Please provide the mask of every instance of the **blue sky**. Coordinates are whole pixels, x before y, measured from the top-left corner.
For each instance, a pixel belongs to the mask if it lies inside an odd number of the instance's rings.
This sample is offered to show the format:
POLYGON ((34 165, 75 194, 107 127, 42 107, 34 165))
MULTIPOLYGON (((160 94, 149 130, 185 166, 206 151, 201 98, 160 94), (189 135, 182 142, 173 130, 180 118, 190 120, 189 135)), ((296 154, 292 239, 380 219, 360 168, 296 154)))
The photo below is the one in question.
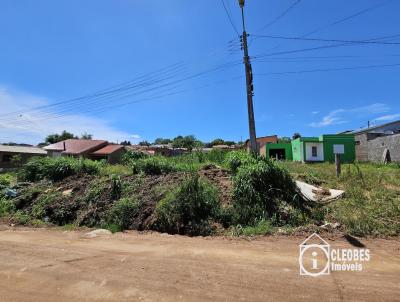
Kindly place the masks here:
MULTIPOLYGON (((127 139, 135 141, 192 134, 205 141, 218 137, 237 141, 248 136, 244 72, 236 33, 229 22, 220 0, 145 0, 112 0, 60 1, 4 0, 0 2, 0 141, 39 143, 47 134, 65 129, 78 134, 85 132, 93 133, 95 137, 118 141, 127 139), (150 86, 146 92, 132 89, 130 96, 121 99, 110 97, 99 103, 78 102, 66 109, 61 105, 33 112, 29 109, 72 99, 127 81, 154 71, 151 80, 160 79, 160 86, 150 86), (180 62, 182 68, 170 73, 170 80, 159 70, 180 62), (228 62, 227 68, 190 78, 194 74, 212 69, 228 62), (121 103, 131 103, 121 107, 121 103)), ((296 73, 284 72, 400 64, 400 45, 366 44, 347 44, 347 46, 289 53, 293 50, 336 44, 331 42, 287 40, 251 36, 249 40, 253 66, 255 95, 254 100, 257 136, 273 134, 290 137, 296 131, 307 137, 366 126, 368 120, 378 123, 400 118, 398 79, 400 75, 400 66, 370 67, 361 69, 296 73)), ((370 0, 302 0, 247 0, 246 7, 247 30, 251 34, 274 36, 298 37, 317 29, 321 29, 307 38, 351 40, 364 40, 400 34, 400 1, 370 0), (334 25, 329 24, 375 6, 375 8, 334 25), (271 24, 286 9, 298 2, 284 17, 271 24), (267 23, 271 25, 259 32, 267 23)), ((236 0, 225 0, 235 25, 241 32, 240 13, 236 0)), ((377 41, 400 43, 400 36, 377 41)))

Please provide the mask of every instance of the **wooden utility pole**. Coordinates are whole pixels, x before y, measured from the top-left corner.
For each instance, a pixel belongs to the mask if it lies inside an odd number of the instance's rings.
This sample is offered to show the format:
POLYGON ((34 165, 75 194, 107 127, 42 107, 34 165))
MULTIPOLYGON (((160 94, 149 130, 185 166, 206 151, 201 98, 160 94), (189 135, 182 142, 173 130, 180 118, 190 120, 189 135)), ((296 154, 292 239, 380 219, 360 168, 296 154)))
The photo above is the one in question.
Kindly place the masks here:
POLYGON ((245 25, 244 10, 245 0, 239 0, 239 4, 241 9, 242 15, 243 34, 241 38, 242 38, 243 47, 244 55, 244 62, 246 74, 247 101, 248 111, 249 127, 250 143, 250 147, 251 151, 255 153, 259 153, 256 138, 255 122, 254 118, 253 99, 253 77, 251 64, 248 52, 247 36, 248 36, 246 32, 245 25))

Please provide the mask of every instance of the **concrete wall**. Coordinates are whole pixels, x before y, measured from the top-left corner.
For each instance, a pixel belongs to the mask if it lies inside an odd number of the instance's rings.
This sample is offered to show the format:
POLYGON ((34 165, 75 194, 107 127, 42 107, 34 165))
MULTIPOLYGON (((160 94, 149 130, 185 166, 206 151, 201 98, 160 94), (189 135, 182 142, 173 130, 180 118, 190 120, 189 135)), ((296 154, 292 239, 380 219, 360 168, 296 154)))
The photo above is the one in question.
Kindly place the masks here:
POLYGON ((292 157, 294 161, 303 161, 303 154, 302 150, 303 148, 302 143, 300 138, 296 139, 291 142, 292 148, 292 157))
POLYGON ((351 134, 349 135, 345 134, 340 135, 322 135, 319 140, 322 141, 324 145, 324 160, 330 162, 335 162, 335 156, 333 150, 335 145, 343 145, 344 149, 344 154, 339 155, 342 162, 353 162, 355 159, 355 137, 351 134))
POLYGON ((368 134, 364 133, 355 136, 355 141, 356 161, 362 162, 364 161, 368 161, 368 146, 367 135, 368 134))
POLYGON ((381 162, 383 154, 385 149, 389 150, 392 163, 393 162, 400 162, 400 133, 395 135, 391 135, 382 137, 375 138, 368 141, 368 160, 374 162, 381 162))
POLYGON ((310 162, 320 161, 324 161, 324 146, 322 142, 304 142, 305 146, 305 161, 310 162), (316 157, 312 156, 312 147, 316 147, 317 149, 317 155, 316 157))

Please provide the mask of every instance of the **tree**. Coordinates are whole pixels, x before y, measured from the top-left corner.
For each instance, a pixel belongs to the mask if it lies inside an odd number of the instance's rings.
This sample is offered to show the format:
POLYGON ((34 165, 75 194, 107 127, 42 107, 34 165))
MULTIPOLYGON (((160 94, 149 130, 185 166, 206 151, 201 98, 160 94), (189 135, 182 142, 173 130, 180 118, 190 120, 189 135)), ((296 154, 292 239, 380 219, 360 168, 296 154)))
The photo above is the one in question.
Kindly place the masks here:
POLYGON ((121 145, 127 146, 130 146, 131 144, 131 142, 126 140, 124 141, 123 142, 122 140, 121 145))
POLYGON ((202 142, 196 139, 194 135, 189 135, 184 137, 180 135, 180 136, 175 137, 172 143, 172 146, 175 148, 186 148, 190 150, 192 150, 194 147, 202 145, 202 142))
POLYGON ((48 135, 45 139, 45 144, 53 144, 64 140, 71 139, 78 139, 78 137, 73 134, 68 132, 65 130, 60 134, 52 134, 48 135))
POLYGON ((292 139, 294 140, 301 137, 301 134, 296 132, 296 133, 293 134, 292 139))
POLYGON ((290 143, 291 141, 290 137, 283 137, 279 139, 278 142, 281 143, 290 143))
POLYGON ((151 144, 147 141, 145 140, 138 143, 140 144, 138 145, 143 146, 150 146, 151 144))
POLYGON ((218 139, 214 139, 210 144, 211 146, 220 145, 224 145, 225 143, 223 139, 217 138, 218 139))
POLYGON ((86 132, 81 135, 81 139, 92 140, 93 136, 92 134, 89 134, 86 132))
POLYGON ((154 142, 154 144, 159 145, 166 145, 172 143, 172 140, 170 139, 161 138, 157 138, 154 142))

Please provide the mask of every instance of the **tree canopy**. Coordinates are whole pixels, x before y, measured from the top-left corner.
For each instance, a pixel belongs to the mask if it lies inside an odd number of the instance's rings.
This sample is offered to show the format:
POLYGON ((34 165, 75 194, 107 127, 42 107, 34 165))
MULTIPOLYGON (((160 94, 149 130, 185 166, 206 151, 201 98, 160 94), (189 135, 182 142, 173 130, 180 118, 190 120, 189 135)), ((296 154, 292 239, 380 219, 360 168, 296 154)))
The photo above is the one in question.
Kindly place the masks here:
POLYGON ((52 134, 48 135, 45 139, 45 144, 53 144, 64 140, 71 139, 78 139, 78 137, 71 133, 65 130, 60 134, 52 134))

